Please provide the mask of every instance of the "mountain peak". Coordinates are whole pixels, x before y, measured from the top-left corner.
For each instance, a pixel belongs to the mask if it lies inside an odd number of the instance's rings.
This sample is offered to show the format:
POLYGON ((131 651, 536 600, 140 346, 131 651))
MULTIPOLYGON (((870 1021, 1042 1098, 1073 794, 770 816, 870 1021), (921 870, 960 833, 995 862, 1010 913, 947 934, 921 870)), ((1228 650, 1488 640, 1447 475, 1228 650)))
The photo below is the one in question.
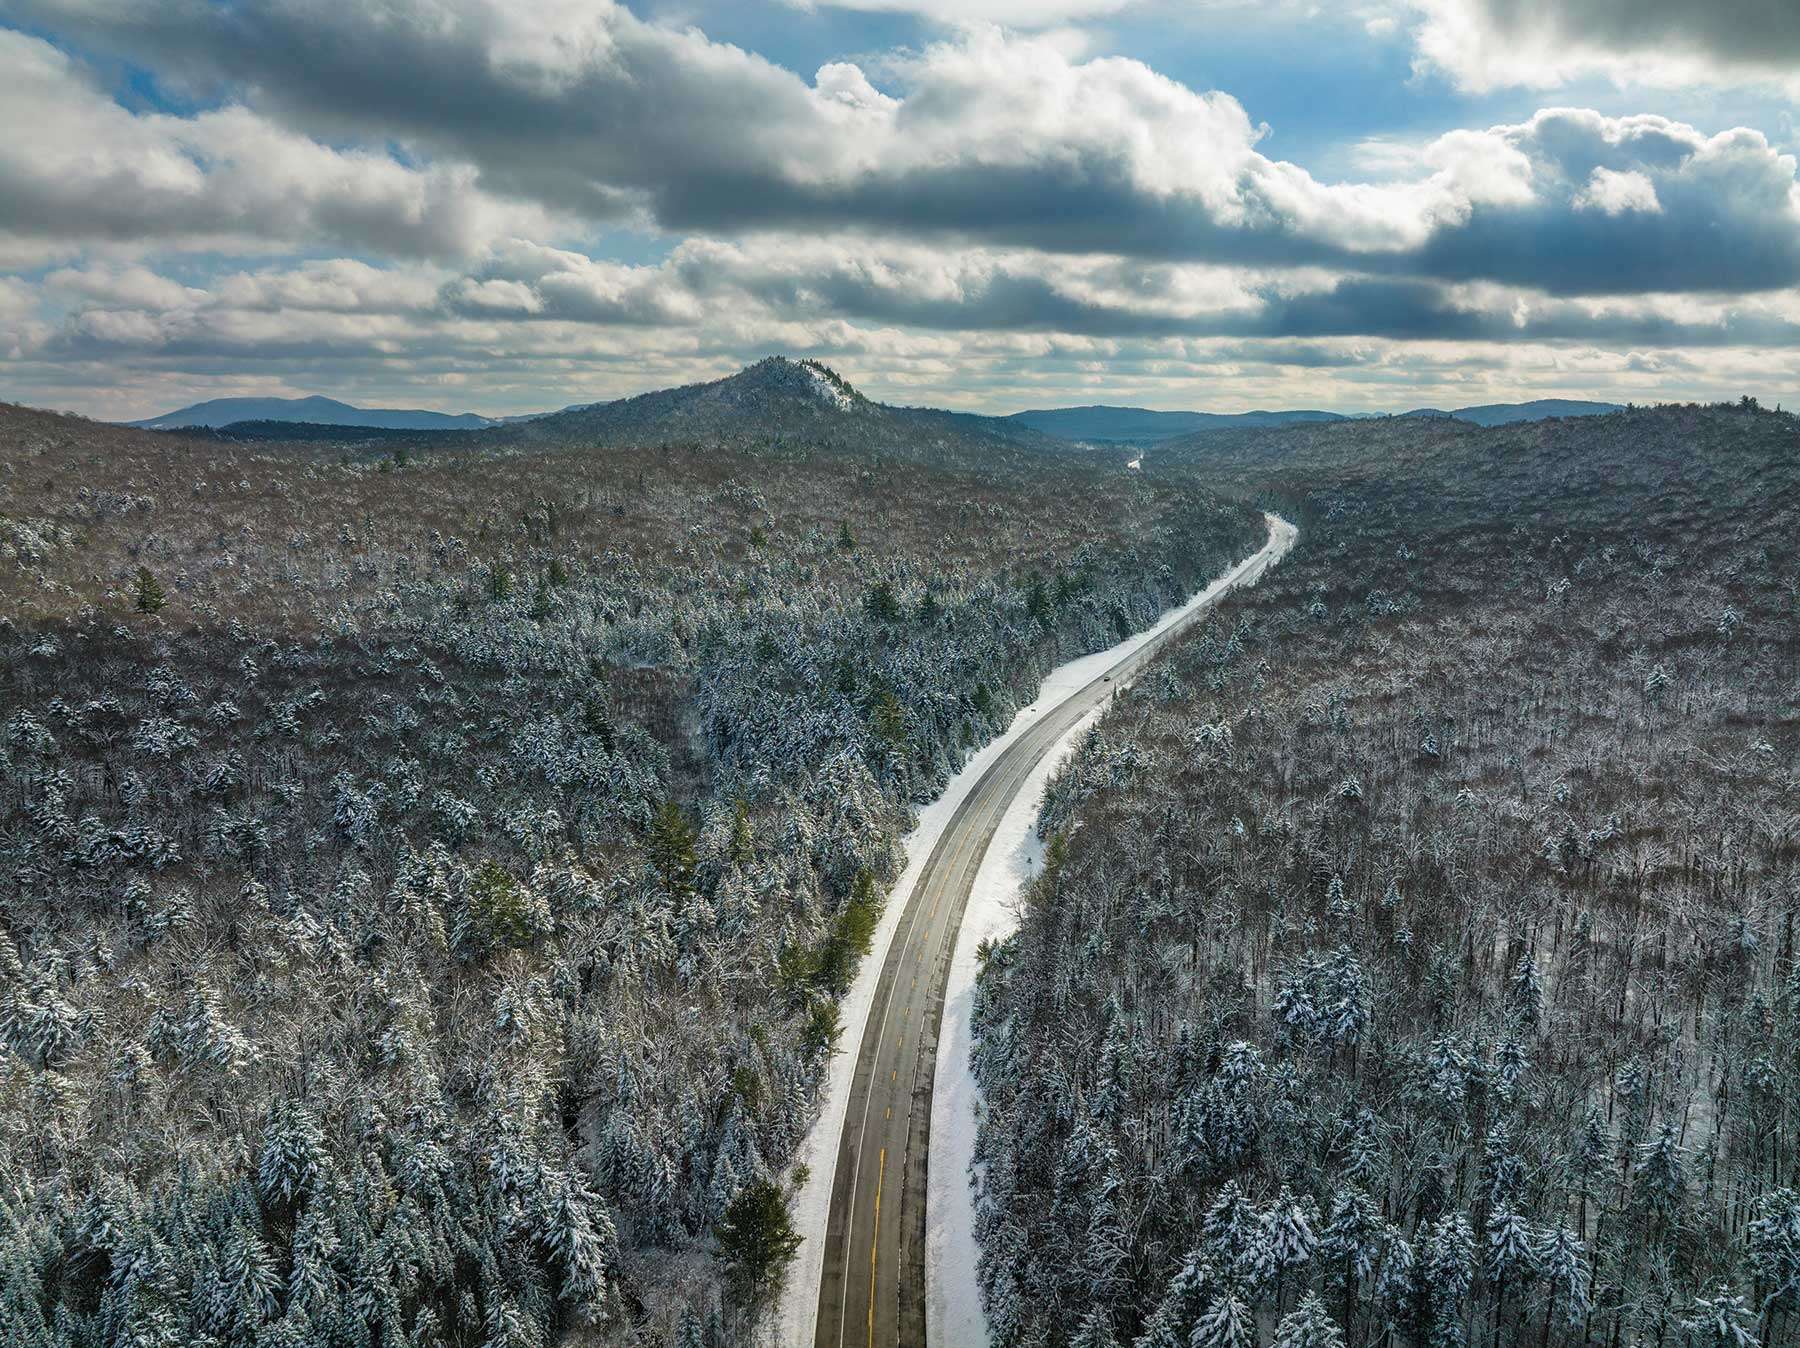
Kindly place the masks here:
POLYGON ((568 410, 508 427, 506 434, 517 441, 585 447, 665 446, 678 443, 755 447, 758 452, 850 451, 865 457, 992 465, 1034 454, 1069 451, 1071 446, 1004 419, 921 408, 890 407, 866 397, 834 369, 817 360, 778 355, 764 358, 725 377, 568 410))
POLYGON ((842 411, 847 411, 866 401, 847 380, 821 361, 774 355, 758 361, 721 383, 726 386, 737 386, 779 396, 802 397, 842 411))

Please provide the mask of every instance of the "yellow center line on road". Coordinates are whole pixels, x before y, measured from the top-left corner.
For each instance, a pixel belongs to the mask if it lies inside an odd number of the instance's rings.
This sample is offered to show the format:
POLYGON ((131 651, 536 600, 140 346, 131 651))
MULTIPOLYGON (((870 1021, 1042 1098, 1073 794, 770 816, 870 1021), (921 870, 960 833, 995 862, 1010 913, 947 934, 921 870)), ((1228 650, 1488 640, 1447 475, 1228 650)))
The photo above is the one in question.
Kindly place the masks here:
POLYGON ((874 1205, 874 1234, 872 1240, 870 1262, 870 1286, 868 1316, 868 1346, 874 1348, 874 1314, 876 1290, 876 1271, 879 1236, 880 1205, 885 1169, 885 1146, 880 1151, 880 1163, 878 1173, 878 1182, 874 1205))

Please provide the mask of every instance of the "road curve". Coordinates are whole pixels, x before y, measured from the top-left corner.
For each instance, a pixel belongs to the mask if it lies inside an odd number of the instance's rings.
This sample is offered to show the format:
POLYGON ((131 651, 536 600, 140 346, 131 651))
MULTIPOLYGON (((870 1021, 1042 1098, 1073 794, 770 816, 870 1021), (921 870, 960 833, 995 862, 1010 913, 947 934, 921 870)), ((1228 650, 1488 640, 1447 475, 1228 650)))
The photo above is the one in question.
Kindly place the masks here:
POLYGON ((1215 585, 1207 599, 1082 687, 1052 704, 1041 700, 1021 714, 1037 718, 991 765, 960 804, 916 877, 885 955, 858 1051, 832 1182, 814 1337, 815 1348, 868 1348, 895 1344, 915 1348, 926 1343, 926 1202, 932 1096, 945 983, 971 887, 1002 817, 1037 763, 1094 708, 1138 673, 1173 637, 1199 619, 1221 595, 1258 579, 1286 550, 1295 535, 1292 526, 1270 515, 1270 541, 1215 585))

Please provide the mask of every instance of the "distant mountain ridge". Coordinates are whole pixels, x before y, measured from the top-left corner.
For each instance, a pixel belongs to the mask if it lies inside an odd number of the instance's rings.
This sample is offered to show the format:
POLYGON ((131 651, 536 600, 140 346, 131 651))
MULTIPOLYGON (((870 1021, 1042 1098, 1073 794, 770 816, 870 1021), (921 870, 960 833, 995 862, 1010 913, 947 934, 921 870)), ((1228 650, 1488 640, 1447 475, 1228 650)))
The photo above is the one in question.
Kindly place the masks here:
POLYGON ((1211 429, 1256 426, 1277 426, 1300 422, 1344 420, 1341 414, 1322 411, 1255 411, 1237 414, 1222 414, 1193 411, 1166 411, 1106 405, 1091 405, 1067 408, 1026 410, 1006 418, 1039 431, 1069 439, 1143 443, 1211 429))
POLYGON ((1540 399, 1520 403, 1475 405, 1444 413, 1435 409, 1419 409, 1403 414, 1407 416, 1444 416, 1488 427, 1526 421, 1542 420, 1557 417, 1574 417, 1604 414, 1624 410, 1621 404, 1580 400, 1540 399))
POLYGON ((318 395, 298 398, 240 397, 207 400, 157 417, 126 423, 134 427, 156 429, 195 427, 218 428, 241 422, 285 422, 323 425, 410 430, 473 430, 497 424, 495 420, 471 413, 449 414, 417 409, 363 408, 318 395))
MULTIPOLYGON (((1363 419, 1383 414, 1361 414, 1355 416, 1316 410, 1255 411, 1237 414, 1222 414, 1193 411, 1167 411, 1103 405, 1029 410, 1006 419, 1067 439, 1143 445, 1209 430, 1238 429, 1363 419)), ((1513 404, 1487 404, 1448 411, 1423 407, 1397 415, 1416 418, 1439 417, 1491 426, 1556 417, 1596 415, 1622 410, 1620 404, 1577 400, 1545 399, 1513 404)))
MULTIPOLYGON (((575 404, 557 411, 491 418, 472 413, 450 414, 417 409, 362 408, 327 397, 213 399, 127 425, 151 429, 242 427, 259 438, 275 438, 283 425, 307 428, 304 438, 318 438, 321 428, 337 427, 395 431, 462 431, 542 425, 554 435, 578 426, 593 432, 630 437, 683 434, 709 426, 716 433, 750 411, 769 434, 815 435, 822 427, 818 415, 828 409, 892 431, 896 417, 944 433, 962 433, 1020 443, 1047 437, 1062 441, 1147 445, 1204 431, 1282 426, 1368 418, 1320 410, 1262 410, 1233 414, 1097 405, 1028 410, 1001 417, 918 408, 899 408, 871 402, 821 363, 775 355, 722 379, 609 401, 575 404)), ((1478 405, 1449 411, 1427 407, 1396 414, 1405 417, 1446 417, 1489 426, 1556 417, 1595 415, 1621 410, 1617 403, 1545 399, 1519 403, 1478 405)))
POLYGON ((614 400, 574 404, 557 411, 502 418, 362 410, 330 399, 223 399, 136 423, 135 427, 248 440, 305 442, 406 440, 427 451, 439 433, 455 432, 441 443, 474 450, 544 447, 629 449, 707 443, 786 456, 823 452, 871 453, 898 461, 933 461, 975 468, 1006 462, 1024 464, 1048 454, 1079 453, 1077 445, 1003 418, 925 408, 890 406, 866 398, 838 373, 818 361, 771 356, 724 378, 614 400))

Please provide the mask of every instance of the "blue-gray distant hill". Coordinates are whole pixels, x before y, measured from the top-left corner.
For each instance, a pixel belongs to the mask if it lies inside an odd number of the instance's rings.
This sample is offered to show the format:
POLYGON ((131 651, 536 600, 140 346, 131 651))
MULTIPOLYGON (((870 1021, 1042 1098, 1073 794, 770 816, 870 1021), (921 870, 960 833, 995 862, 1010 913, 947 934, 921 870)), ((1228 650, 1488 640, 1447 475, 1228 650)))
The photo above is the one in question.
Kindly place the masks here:
POLYGON ((1218 414, 1194 411, 1159 411, 1139 408, 1095 405, 1069 408, 1030 410, 1016 413, 1005 419, 1037 431, 1076 441, 1147 443, 1206 430, 1285 425, 1299 422, 1344 420, 1340 414, 1321 411, 1257 411, 1238 414, 1218 414))
POLYGON ((1623 410, 1620 404, 1579 400, 1544 399, 1512 404, 1493 404, 1464 407, 1450 412, 1429 408, 1416 409, 1403 415, 1411 417, 1447 417, 1489 427, 1520 422, 1544 420, 1549 418, 1600 415, 1623 410))
MULTIPOLYGON (((1236 414, 1220 414, 1192 411, 1160 411, 1138 408, 1097 405, 1069 408, 1032 410, 1014 414, 1006 419, 1041 432, 1071 440, 1142 445, 1205 431, 1280 426, 1351 419, 1340 413, 1314 410, 1258 411, 1236 414)), ((1595 415, 1621 410, 1617 403, 1549 399, 1513 404, 1490 404, 1452 410, 1419 408, 1400 416, 1452 418, 1486 426, 1559 417, 1595 415)))
POLYGON ((153 418, 130 423, 138 427, 156 429, 192 427, 218 428, 242 422, 281 422, 407 430, 440 430, 477 429, 496 424, 493 420, 472 413, 449 414, 413 409, 361 408, 319 395, 299 398, 242 397, 208 400, 153 418))

